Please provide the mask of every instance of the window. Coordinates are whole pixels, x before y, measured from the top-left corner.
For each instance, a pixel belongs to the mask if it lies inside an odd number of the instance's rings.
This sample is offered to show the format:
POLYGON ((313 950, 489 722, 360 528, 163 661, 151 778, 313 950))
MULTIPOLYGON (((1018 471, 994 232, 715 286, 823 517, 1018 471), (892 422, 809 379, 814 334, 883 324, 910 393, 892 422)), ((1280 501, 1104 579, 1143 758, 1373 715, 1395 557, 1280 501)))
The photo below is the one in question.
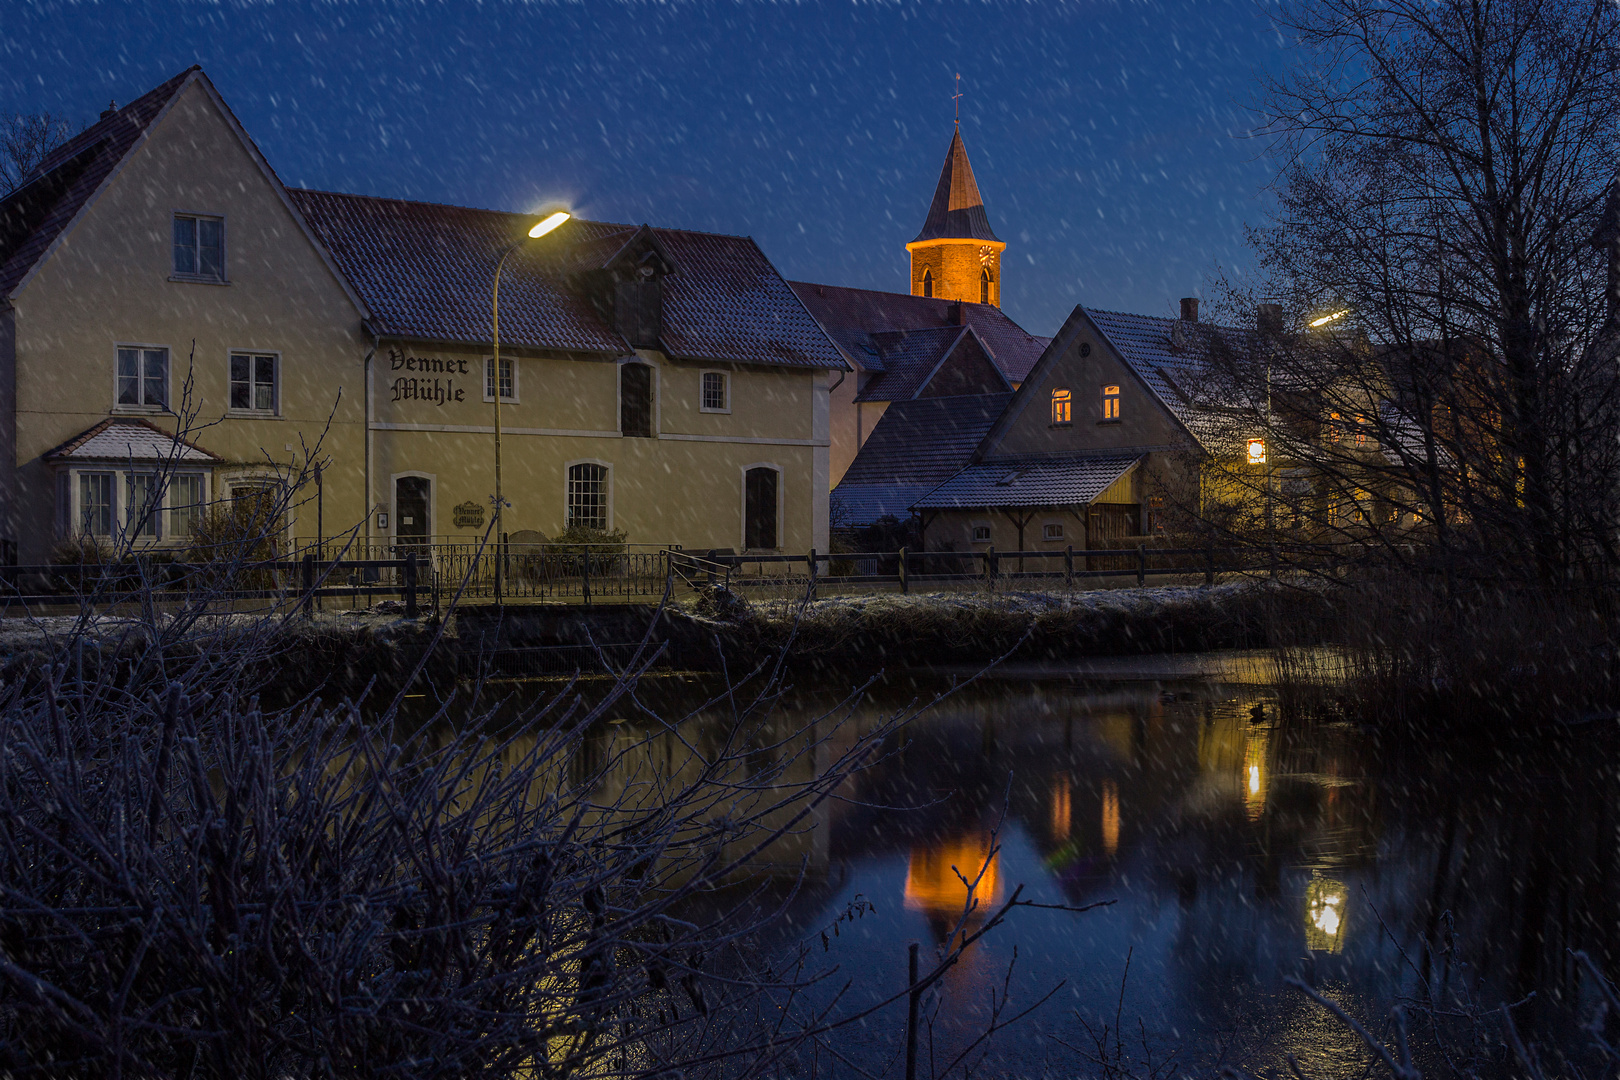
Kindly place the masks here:
POLYGON ((120 407, 164 409, 168 404, 168 350, 160 348, 144 348, 122 347, 117 350, 116 379, 116 404, 120 407))
POLYGON ((1042 539, 1046 541, 1055 541, 1064 539, 1064 527, 1062 523, 1043 523, 1042 539))
POLYGON ((278 410, 277 387, 277 359, 276 355, 250 354, 230 354, 230 406, 232 410, 274 413, 278 410))
POLYGON ((702 393, 701 412, 729 412, 728 379, 726 373, 710 371, 702 373, 702 393))
POLYGON ((1116 385, 1105 385, 1102 389, 1102 421, 1118 421, 1120 417, 1120 387, 1116 385))
POLYGON ((627 437, 652 437, 653 412, 652 393, 652 368, 647 364, 631 362, 620 365, 620 403, 621 411, 620 424, 621 434, 627 437))
POLYGON ((991 540, 991 527, 987 524, 980 523, 972 525, 972 541, 975 543, 989 543, 991 540))
POLYGON ((933 295, 933 281, 931 271, 925 270, 922 280, 922 296, 931 298, 933 295))
POLYGON ((143 539, 156 539, 158 531, 159 507, 159 492, 156 475, 147 473, 125 473, 123 526, 127 534, 143 539))
POLYGON ((200 519, 204 498, 203 477, 198 474, 179 474, 171 479, 169 487, 169 537, 174 538, 185 538, 189 536, 200 519))
POLYGON ((1072 392, 1067 388, 1060 387, 1053 390, 1051 394, 1051 422, 1055 425, 1069 425, 1072 421, 1072 392))
POLYGON ((1358 415, 1356 419, 1357 429, 1355 441, 1358 448, 1364 448, 1366 444, 1367 438, 1365 428, 1370 422, 1369 418, 1363 415, 1358 415))
POLYGON ((566 527, 605 530, 609 527, 608 510, 608 495, 609 471, 606 465, 594 463, 582 463, 569 466, 567 474, 566 509, 566 527))
POLYGON ((113 520, 113 489, 114 473, 79 473, 79 532, 84 535, 100 537, 111 535, 113 520))
POLYGON ((980 292, 980 302, 986 304, 990 303, 990 277, 987 270, 981 271, 980 292))
POLYGON ((769 550, 778 548, 778 498, 779 472, 768 465, 748 468, 745 474, 744 543, 745 550, 769 550))
POLYGON ((1331 443, 1338 443, 1340 440, 1340 414, 1337 412, 1330 412, 1327 428, 1327 440, 1331 443))
MULTIPOLYGON (((508 357, 500 360, 500 398, 504 401, 516 401, 517 397, 515 360, 508 357)), ((484 399, 492 402, 495 398, 494 357, 486 358, 485 369, 485 385, 484 399)))
POLYGON ((174 276, 213 281, 225 280, 223 254, 223 218, 176 214, 173 220, 173 268, 174 276))

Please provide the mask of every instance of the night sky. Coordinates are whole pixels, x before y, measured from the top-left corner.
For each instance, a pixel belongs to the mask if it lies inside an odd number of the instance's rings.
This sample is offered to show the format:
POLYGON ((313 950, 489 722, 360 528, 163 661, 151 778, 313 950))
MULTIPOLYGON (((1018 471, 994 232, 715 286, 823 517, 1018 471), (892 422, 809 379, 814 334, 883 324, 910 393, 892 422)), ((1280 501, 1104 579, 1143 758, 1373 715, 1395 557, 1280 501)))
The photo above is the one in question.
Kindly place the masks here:
POLYGON ((1260 222, 1270 170, 1263 141, 1249 137, 1258 75, 1295 62, 1261 4, 1246 0, 1169 3, 987 4, 519 4, 35 5, 4 0, 0 28, 0 111, 60 113, 82 126, 114 97, 122 104, 193 63, 201 63, 287 184, 523 211, 560 198, 588 217, 752 235, 788 278, 905 291, 906 244, 921 226, 951 134, 953 74, 962 73, 962 130, 993 227, 1006 243, 1003 307, 1033 333, 1052 334, 1074 304, 1168 315, 1181 295, 1197 295, 1214 272, 1245 267, 1244 226, 1260 222))

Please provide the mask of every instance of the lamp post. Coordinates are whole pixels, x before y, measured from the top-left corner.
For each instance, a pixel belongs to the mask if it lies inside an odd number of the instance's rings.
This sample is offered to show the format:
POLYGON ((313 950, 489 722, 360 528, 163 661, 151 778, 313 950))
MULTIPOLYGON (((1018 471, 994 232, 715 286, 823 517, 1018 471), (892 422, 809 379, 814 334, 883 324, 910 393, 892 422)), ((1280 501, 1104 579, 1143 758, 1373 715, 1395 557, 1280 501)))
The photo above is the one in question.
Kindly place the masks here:
POLYGON ((502 474, 501 376, 499 349, 499 289, 502 270, 508 257, 528 240, 541 237, 551 232, 568 220, 571 215, 558 209, 532 226, 525 237, 509 245, 501 254, 495 270, 492 292, 492 329, 493 351, 492 366, 489 375, 492 382, 494 413, 494 508, 492 525, 496 544, 494 579, 494 596, 498 605, 502 599, 503 511, 502 474))

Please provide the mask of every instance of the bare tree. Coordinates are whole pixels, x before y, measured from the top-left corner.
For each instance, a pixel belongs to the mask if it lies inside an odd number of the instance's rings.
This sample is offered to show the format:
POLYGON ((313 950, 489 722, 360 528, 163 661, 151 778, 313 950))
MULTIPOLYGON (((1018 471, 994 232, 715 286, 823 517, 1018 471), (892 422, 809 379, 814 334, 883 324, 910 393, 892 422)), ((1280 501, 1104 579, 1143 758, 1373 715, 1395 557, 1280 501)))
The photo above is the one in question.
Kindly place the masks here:
POLYGON ((22 186, 49 153, 68 139, 72 132, 69 121, 46 112, 35 114, 14 114, 0 121, 0 197, 22 186))

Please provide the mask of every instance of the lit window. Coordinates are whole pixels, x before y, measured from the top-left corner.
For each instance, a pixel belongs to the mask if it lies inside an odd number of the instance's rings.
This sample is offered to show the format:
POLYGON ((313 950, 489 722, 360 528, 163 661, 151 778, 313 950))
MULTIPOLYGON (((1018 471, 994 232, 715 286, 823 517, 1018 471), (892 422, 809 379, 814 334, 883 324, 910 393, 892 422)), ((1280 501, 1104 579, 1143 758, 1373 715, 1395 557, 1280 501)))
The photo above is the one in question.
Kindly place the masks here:
POLYGON ((1043 540, 1050 541, 1062 540, 1064 537, 1064 527, 1062 523, 1045 523, 1043 526, 1043 540))
POLYGON ((79 533, 89 536, 110 536, 112 532, 113 514, 113 491, 114 473, 79 473, 79 533))
POLYGON ((608 529, 608 466, 594 463, 581 463, 569 467, 567 475, 566 511, 567 515, 566 526, 603 530, 608 529))
POLYGON ((117 352, 116 389, 118 406, 140 408, 166 408, 168 404, 168 351, 164 349, 142 348, 119 348, 117 352))
POLYGON ((276 388, 277 358, 273 355, 232 354, 230 358, 230 409, 274 413, 277 409, 276 388))
MULTIPOLYGON (((515 361, 511 358, 502 358, 500 362, 500 396, 503 401, 513 401, 517 400, 515 361)), ((493 401, 495 396, 494 358, 486 358, 485 368, 486 384, 484 395, 485 401, 493 401)))
POLYGON ((1263 439, 1253 438, 1247 441, 1247 459, 1250 464, 1264 464, 1266 459, 1265 445, 1263 439))
POLYGON ((724 412, 729 410, 727 375, 721 372, 703 372, 702 377, 702 412, 724 412))
POLYGON ((989 525, 985 524, 975 524, 972 528, 972 540, 976 543, 988 543, 991 539, 991 529, 989 525))
POLYGON ((1337 443, 1340 441, 1340 422, 1341 418, 1339 412, 1330 412, 1327 429, 1327 438, 1330 443, 1337 443))
POLYGON ((980 290, 981 294, 981 303, 989 304, 990 300, 990 289, 991 281, 987 270, 983 270, 981 274, 980 290))
POLYGON ((1120 387, 1116 385, 1107 385, 1102 388, 1102 417, 1104 421, 1120 420, 1120 387))
POLYGON ((1067 388, 1057 388, 1052 391, 1051 398, 1051 417, 1053 425, 1066 425, 1072 423, 1072 392, 1067 388))
POLYGON ((178 277, 215 281, 224 281, 223 246, 223 218, 176 214, 173 220, 173 273, 178 277))
POLYGON ((1366 416, 1358 415, 1356 419, 1358 427, 1355 439, 1357 447, 1360 448, 1365 446, 1367 438, 1364 428, 1370 421, 1366 416))

